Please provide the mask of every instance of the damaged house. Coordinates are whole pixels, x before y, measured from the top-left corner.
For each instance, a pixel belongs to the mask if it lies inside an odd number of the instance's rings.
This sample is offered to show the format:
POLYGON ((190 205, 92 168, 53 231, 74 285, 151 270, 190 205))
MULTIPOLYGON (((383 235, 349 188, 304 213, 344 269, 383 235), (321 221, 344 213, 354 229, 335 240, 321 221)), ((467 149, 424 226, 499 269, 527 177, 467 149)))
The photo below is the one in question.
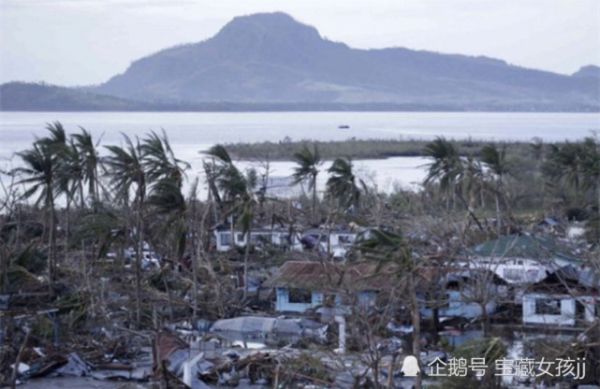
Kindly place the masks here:
POLYGON ((348 304, 346 300, 355 298, 357 303, 363 306, 369 306, 374 304, 379 291, 391 288, 392 277, 387 276, 385 271, 377 271, 377 264, 364 262, 344 265, 335 263, 310 261, 288 261, 282 265, 274 276, 265 282, 263 286, 275 289, 276 295, 275 310, 279 312, 296 312, 301 313, 311 309, 322 307, 335 307, 340 308, 348 304))
MULTIPOLYGON (((299 237, 297 233, 290 233, 290 230, 282 228, 260 227, 262 228, 253 228, 250 233, 250 241, 253 246, 258 247, 271 246, 283 249, 301 250, 302 246, 299 237)), ((225 252, 237 247, 241 248, 245 247, 247 238, 245 233, 241 230, 237 229, 232 230, 230 226, 224 225, 214 229, 215 249, 220 252, 225 252)))
POLYGON ((482 316, 484 308, 489 316, 496 311, 497 303, 498 298, 507 294, 507 288, 506 283, 492 272, 482 269, 474 269, 472 270, 459 270, 451 271, 442 277, 438 283, 441 293, 436 294, 436 301, 432 304, 424 303, 421 309, 421 315, 426 318, 432 317, 434 306, 438 311, 439 317, 458 317, 468 319, 472 319, 482 316))
POLYGON ((344 258, 349 250, 355 242, 357 238, 357 233, 345 228, 334 228, 330 229, 322 228, 315 228, 304 231, 302 235, 302 242, 305 247, 309 249, 316 249, 321 252, 328 253, 335 258, 344 258))
POLYGON ((566 266, 583 267, 583 262, 569 251, 557 238, 548 236, 537 236, 526 234, 513 234, 485 242, 470 249, 465 258, 462 258, 463 265, 470 268, 486 269, 492 271, 509 284, 530 284, 539 282, 545 279, 549 273, 566 266))
POLYGON ((566 326, 579 326, 594 322, 600 318, 600 296, 597 282, 590 283, 591 278, 583 276, 582 273, 571 267, 566 267, 551 274, 543 280, 530 286, 522 295, 523 323, 531 325, 566 326))
MULTIPOLYGON (((276 274, 262 286, 274 288, 276 297, 275 310, 279 312, 304 312, 310 309, 318 309, 322 307, 342 309, 351 302, 367 307, 375 304, 379 292, 393 289, 396 279, 393 275, 395 268, 390 264, 379 270, 376 263, 360 262, 343 265, 338 263, 306 261, 288 261, 282 265, 276 274)), ((471 270, 457 269, 443 275, 437 267, 429 267, 420 269, 420 278, 426 282, 422 283, 418 293, 423 303, 421 312, 424 317, 431 317, 435 308, 441 317, 451 317, 474 318, 481 316, 484 306, 488 315, 495 312, 498 296, 505 296, 507 292, 506 283, 492 272, 484 270, 471 270), (435 304, 428 304, 426 295, 431 296, 431 289, 435 289, 435 304)))

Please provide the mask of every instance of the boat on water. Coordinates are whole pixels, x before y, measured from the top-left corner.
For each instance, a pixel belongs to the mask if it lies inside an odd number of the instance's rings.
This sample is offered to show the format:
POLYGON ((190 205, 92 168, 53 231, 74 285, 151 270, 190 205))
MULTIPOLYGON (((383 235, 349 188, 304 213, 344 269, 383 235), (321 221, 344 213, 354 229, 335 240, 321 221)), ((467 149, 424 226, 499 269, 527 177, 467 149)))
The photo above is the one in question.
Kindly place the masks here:
POLYGON ((339 129, 349 129, 350 127, 350 126, 346 124, 341 124, 343 125, 339 125, 338 128, 339 129))

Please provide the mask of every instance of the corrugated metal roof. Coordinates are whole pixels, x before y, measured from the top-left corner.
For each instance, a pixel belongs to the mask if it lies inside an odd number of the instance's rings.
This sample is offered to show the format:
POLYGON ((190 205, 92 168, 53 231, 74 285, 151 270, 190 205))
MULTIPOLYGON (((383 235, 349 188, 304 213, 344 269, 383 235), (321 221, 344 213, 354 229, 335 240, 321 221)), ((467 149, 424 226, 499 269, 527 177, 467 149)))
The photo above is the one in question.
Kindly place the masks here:
POLYGON ((469 254, 475 255, 481 257, 508 258, 525 258, 541 260, 558 259, 575 262, 581 262, 581 260, 572 255, 569 250, 554 239, 547 237, 536 236, 524 234, 514 234, 501 237, 495 240, 485 242, 474 247, 469 250, 469 254))

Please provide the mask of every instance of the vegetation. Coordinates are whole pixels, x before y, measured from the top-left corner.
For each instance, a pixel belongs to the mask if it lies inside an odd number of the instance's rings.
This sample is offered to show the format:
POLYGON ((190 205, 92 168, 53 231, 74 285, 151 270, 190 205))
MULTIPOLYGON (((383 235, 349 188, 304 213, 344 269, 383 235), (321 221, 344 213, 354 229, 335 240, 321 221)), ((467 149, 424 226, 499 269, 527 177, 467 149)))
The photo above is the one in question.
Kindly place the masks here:
POLYGON ((308 184, 308 188, 312 193, 312 212, 311 219, 314 223, 316 217, 317 195, 317 177, 319 173, 319 167, 322 163, 318 147, 314 144, 312 151, 306 144, 300 151, 293 154, 293 159, 298 165, 295 169, 293 174, 294 184, 298 184, 306 181, 308 184))
MULTIPOLYGON (((498 236, 531 230, 543 217, 553 216, 562 221, 576 220, 586 227, 586 239, 579 242, 580 255, 599 272, 600 143, 593 137, 577 143, 549 144, 507 144, 459 142, 438 138, 432 141, 411 143, 410 147, 420 146, 419 155, 427 158, 427 175, 421 190, 380 193, 366 185, 354 171, 352 160, 341 153, 333 154, 330 143, 300 144, 294 154, 282 144, 296 164, 292 181, 306 185, 310 192, 295 198, 272 198, 269 189, 269 152, 261 169, 242 171, 235 159, 237 148, 215 144, 205 155, 203 181, 192 180, 190 193, 183 194, 190 166, 177 158, 165 133, 150 132, 142 138, 123 137, 123 144, 102 146, 84 129, 69 135, 59 122, 47 125, 47 135, 34 141, 29 149, 17 153, 18 167, 0 175, 0 283, 3 292, 16 296, 26 293, 41 297, 21 302, 20 309, 38 311, 55 306, 70 335, 105 336, 97 328, 157 335, 166 323, 211 320, 269 310, 263 295, 251 292, 251 279, 265 279, 269 268, 293 257, 294 253, 256 244, 250 237, 257 226, 279 226, 291 231, 319 224, 326 232, 337 226, 371 226, 370 233, 347 254, 347 263, 364 262, 377 264, 377 273, 395 279, 387 295, 378 296, 376 315, 387 321, 375 321, 373 312, 360 312, 348 322, 350 334, 363 334, 364 338, 350 340, 355 352, 369 353, 363 378, 369 371, 375 387, 381 387, 382 339, 391 320, 407 320, 412 329, 412 352, 419 356, 425 334, 435 333, 433 344, 438 344, 439 318, 434 314, 431 329, 425 326, 419 309, 424 300, 434 311, 445 303, 430 269, 444 271, 445 261, 470 246, 498 236), (216 227, 240 231, 248 245, 225 253, 216 252, 210 237, 216 227), (328 175, 322 197, 317 187, 317 176, 328 175), (199 198, 197 187, 204 183, 208 189, 207 198, 199 198), (161 258, 159 264, 152 264, 149 251, 161 258)), ((34 320, 26 331, 15 328, 6 329, 14 344, 11 362, 15 362, 21 342, 50 342, 51 331, 46 318, 34 320)), ((505 348, 491 336, 490 320, 486 313, 481 319, 485 340, 455 353, 500 358, 505 348)), ((279 369, 280 383, 302 374, 329 383, 328 368, 310 359, 310 369, 299 369, 304 356, 279 369)), ((334 259, 328 243, 327 250, 304 251, 301 258, 329 262, 334 259)), ((489 275, 481 279, 482 292, 471 298, 484 308, 488 299, 489 275)), ((597 347, 578 340, 578 351, 596 361, 597 347)), ((448 386, 473 388, 479 381, 471 376, 448 386)), ((389 366, 393 368, 398 352, 396 348, 389 366)), ((490 386, 499 385, 493 378, 485 377, 490 386)))
MULTIPOLYGON (((293 156, 306 148, 317 147, 321 160, 332 160, 338 157, 347 157, 355 160, 366 159, 379 159, 393 157, 411 157, 426 156, 426 146, 432 141, 419 139, 351 139, 336 141, 321 141, 303 140, 295 141, 288 138, 278 142, 236 143, 224 145, 235 159, 246 160, 259 160, 267 158, 272 161, 283 160, 294 160, 293 156)), ((507 159, 539 160, 540 153, 552 145, 537 140, 532 143, 516 141, 506 141, 495 143, 501 148, 505 148, 507 159), (533 149, 537 147, 537 152, 533 149)), ((484 146, 491 143, 483 140, 465 139, 460 140, 446 139, 459 151, 462 156, 471 155, 479 156, 484 146)), ((559 142, 554 144, 559 147, 566 143, 559 142)))

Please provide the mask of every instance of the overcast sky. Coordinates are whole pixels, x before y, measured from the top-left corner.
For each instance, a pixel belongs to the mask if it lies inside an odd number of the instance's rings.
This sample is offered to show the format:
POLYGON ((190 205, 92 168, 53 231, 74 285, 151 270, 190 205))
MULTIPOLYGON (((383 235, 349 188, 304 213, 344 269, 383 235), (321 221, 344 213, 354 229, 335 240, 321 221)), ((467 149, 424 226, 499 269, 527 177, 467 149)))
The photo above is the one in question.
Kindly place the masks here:
POLYGON ((212 36, 234 16, 267 11, 285 11, 302 22, 315 26, 324 37, 359 48, 378 48, 394 46, 501 58, 513 64, 571 74, 584 64, 600 64, 600 0, 307 0, 0 0, 0 83, 11 80, 40 81, 63 85, 81 85, 103 82, 115 74, 123 72, 132 60, 176 44, 201 41, 212 36))

